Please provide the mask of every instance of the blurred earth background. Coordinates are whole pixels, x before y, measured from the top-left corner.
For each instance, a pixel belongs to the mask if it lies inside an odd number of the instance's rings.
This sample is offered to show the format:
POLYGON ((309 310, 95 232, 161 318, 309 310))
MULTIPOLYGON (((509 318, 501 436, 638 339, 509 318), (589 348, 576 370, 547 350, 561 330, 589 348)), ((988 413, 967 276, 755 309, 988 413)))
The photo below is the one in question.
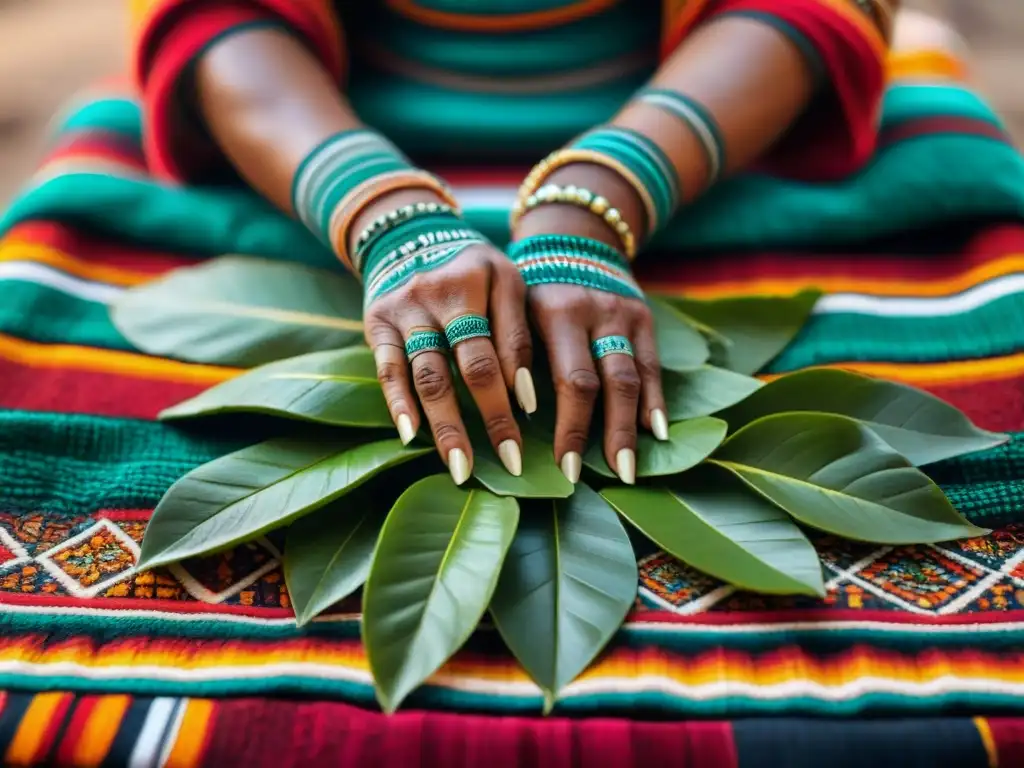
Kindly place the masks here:
MULTIPOLYGON (((127 60, 126 0, 0 0, 0 205, 4 204, 22 183, 38 161, 44 146, 47 124, 62 103, 77 90, 99 78, 122 72, 127 60)), ((975 78, 983 92, 1007 120, 1019 141, 1024 141, 1024 0, 904 0, 904 5, 932 12, 951 20, 969 42, 973 56, 975 78)))

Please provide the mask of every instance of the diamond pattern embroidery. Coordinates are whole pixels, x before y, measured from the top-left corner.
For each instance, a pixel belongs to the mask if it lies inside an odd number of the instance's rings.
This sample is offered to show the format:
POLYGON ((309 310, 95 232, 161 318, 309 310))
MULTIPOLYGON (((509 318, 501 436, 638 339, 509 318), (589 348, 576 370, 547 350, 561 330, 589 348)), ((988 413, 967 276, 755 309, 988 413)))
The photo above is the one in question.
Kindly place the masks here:
POLYGON ((103 519, 76 536, 40 555, 36 559, 39 564, 73 595, 81 597, 92 597, 116 583, 128 578, 134 573, 139 554, 139 546, 117 526, 107 520, 103 519))
POLYGON ((940 551, 923 548, 902 547, 888 551, 860 570, 858 576, 899 601, 926 610, 935 611, 971 589, 983 578, 984 572, 981 568, 952 559, 940 551))
POLYGON ((255 541, 240 545, 227 553, 194 559, 170 566, 169 570, 193 597, 206 603, 219 603, 237 594, 276 568, 281 565, 281 554, 275 545, 264 537, 255 541))

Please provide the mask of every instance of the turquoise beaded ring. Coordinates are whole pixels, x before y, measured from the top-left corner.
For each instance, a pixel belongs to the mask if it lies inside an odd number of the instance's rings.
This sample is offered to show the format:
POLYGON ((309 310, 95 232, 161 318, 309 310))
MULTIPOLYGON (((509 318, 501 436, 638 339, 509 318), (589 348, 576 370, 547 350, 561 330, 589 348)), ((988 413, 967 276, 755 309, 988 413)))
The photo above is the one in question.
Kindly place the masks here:
POLYGON ((490 338, 491 332, 488 319, 482 316, 473 314, 467 314, 455 318, 446 325, 444 332, 450 347, 454 348, 459 343, 475 338, 490 338))
POLYGON ((405 342, 405 350, 407 358, 410 362, 418 355, 427 352, 447 352, 448 344, 445 334, 432 330, 418 330, 412 332, 405 342))
POLYGON ((595 360, 599 360, 605 357, 616 354, 622 354, 630 357, 634 356, 633 348, 628 338, 620 335, 610 335, 595 339, 591 344, 591 348, 592 354, 595 360))

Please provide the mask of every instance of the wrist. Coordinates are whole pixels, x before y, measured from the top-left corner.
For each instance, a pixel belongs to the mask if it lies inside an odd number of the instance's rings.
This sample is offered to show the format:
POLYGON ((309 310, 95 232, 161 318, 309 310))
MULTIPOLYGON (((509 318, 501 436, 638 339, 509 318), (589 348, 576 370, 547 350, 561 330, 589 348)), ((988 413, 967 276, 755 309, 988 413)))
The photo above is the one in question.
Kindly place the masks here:
MULTIPOLYGON (((588 163, 573 163, 557 169, 544 179, 544 183, 563 187, 572 185, 605 198, 618 210, 638 241, 642 241, 646 226, 646 217, 643 203, 628 182, 611 169, 588 163)), ((621 250, 622 242, 617 232, 592 211, 571 204, 549 203, 527 210, 520 216, 512 233, 513 241, 544 234, 570 234, 596 240, 621 250)))
POLYGON ((348 231, 348 240, 346 244, 350 253, 354 252, 359 235, 377 218, 405 206, 420 203, 435 203, 441 205, 451 202, 431 190, 420 188, 403 188, 390 191, 381 195, 359 212, 348 231))

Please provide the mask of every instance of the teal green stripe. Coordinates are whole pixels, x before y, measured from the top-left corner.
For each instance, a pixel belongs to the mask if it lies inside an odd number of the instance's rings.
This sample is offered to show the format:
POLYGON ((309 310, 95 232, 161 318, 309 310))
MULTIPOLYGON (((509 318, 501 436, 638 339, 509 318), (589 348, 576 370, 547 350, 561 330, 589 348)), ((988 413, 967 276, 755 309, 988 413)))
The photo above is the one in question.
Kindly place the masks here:
POLYGON ((216 436, 209 434, 200 436, 157 422, 82 415, 39 413, 1 410, 0 418, 0 508, 9 511, 50 511, 78 515, 105 508, 153 508, 171 484, 193 468, 248 444, 240 435, 222 431, 216 436))
POLYGON ((226 253, 242 253, 327 268, 342 269, 336 258, 299 222, 286 217, 250 191, 238 189, 176 188, 145 180, 84 173, 60 176, 28 190, 10 206, 0 221, 0 235, 23 220, 53 218, 120 237, 140 247, 150 246, 164 250, 200 256, 214 256, 226 253))
POLYGON ((975 93, 960 87, 948 85, 894 84, 887 89, 883 97, 882 108, 882 129, 913 119, 931 117, 964 117, 977 119, 1005 128, 1004 124, 985 100, 975 93))
MULTIPOLYGON (((640 693, 603 693, 559 698, 554 713, 599 714, 656 712, 698 717, 732 717, 748 715, 807 715, 848 717, 864 713, 884 711, 909 714, 940 714, 951 710, 982 711, 993 714, 1021 712, 1020 697, 996 693, 957 692, 917 696, 888 693, 864 693, 849 700, 837 701, 806 696, 770 699, 733 695, 701 700, 681 698, 668 693, 647 691, 640 693)), ((90 679, 65 675, 31 675, 9 673, 0 675, 0 687, 17 691, 60 691, 102 693, 123 693, 146 696, 182 696, 202 698, 236 696, 300 696, 338 698, 352 703, 375 706, 373 690, 370 685, 316 676, 277 676, 261 675, 241 680, 227 679, 210 682, 170 681, 125 676, 114 679, 90 679)), ((535 715, 543 705, 542 695, 507 696, 456 690, 426 685, 409 697, 406 706, 457 711, 494 711, 535 715)))
POLYGON ((57 133, 94 130, 119 133, 141 145, 142 135, 142 114, 138 103, 132 100, 112 98, 92 101, 74 110, 60 121, 56 127, 57 133))
MULTIPOLYGON (((83 415, 21 412, 6 410, 0 416, 0 509, 85 513, 104 508, 153 508, 171 483, 193 468, 247 444, 256 437, 239 432, 191 433, 158 422, 83 415)), ((998 524, 1021 518, 1024 492, 1024 433, 1015 433, 1009 443, 993 450, 941 463, 930 470, 964 514, 979 524, 998 524), (1005 496, 992 496, 1000 487, 1006 490, 1005 496)))
POLYGON ((814 315, 795 341, 772 365, 771 372, 783 372, 814 365, 843 362, 881 362, 914 363, 942 362, 1004 356, 1024 350, 1024 294, 1012 294, 988 302, 971 311, 947 316, 912 317, 885 317, 848 313, 814 315))
POLYGON ((39 343, 60 343, 119 350, 133 350, 133 348, 111 323, 107 305, 72 296, 50 287, 17 280, 0 280, 0 333, 39 343))

